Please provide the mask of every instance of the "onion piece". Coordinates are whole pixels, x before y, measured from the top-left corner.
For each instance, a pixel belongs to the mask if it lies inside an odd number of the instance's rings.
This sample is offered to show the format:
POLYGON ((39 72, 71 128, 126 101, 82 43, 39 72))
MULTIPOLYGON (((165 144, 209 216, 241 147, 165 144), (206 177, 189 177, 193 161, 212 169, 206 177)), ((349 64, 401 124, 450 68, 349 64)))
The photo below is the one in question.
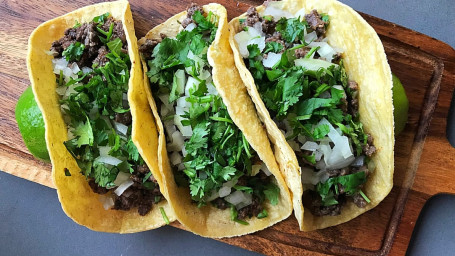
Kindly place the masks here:
POLYGON ((315 142, 310 141, 306 141, 301 148, 301 149, 310 151, 314 151, 313 152, 319 149, 319 145, 315 142))
POLYGON ((312 42, 317 39, 317 35, 315 31, 312 32, 305 35, 304 36, 304 40, 307 44, 308 43, 312 42))
POLYGON ((218 192, 219 196, 220 197, 224 197, 228 196, 231 192, 231 187, 226 186, 222 186, 219 190, 218 192))
POLYGON ((185 86, 185 95, 188 96, 191 94, 189 92, 190 88, 194 88, 196 86, 194 85, 199 85, 199 82, 193 77, 189 76, 187 80, 187 82, 185 86))
POLYGON ((123 172, 119 172, 117 175, 116 180, 115 178, 114 183, 116 186, 120 186, 122 184, 130 178, 131 174, 123 172))
POLYGON ((246 200, 244 193, 242 191, 236 190, 236 191, 225 197, 224 199, 228 202, 234 205, 236 205, 246 200))
POLYGON ((109 156, 101 156, 95 159, 96 162, 103 163, 111 165, 116 166, 123 162, 123 161, 115 157, 111 156, 107 155, 109 156))
POLYGON ((291 141, 288 141, 289 146, 295 151, 300 152, 301 150, 298 143, 293 140, 289 140, 291 141))
POLYGON ((113 205, 114 207, 114 201, 112 197, 110 196, 103 195, 99 195, 99 200, 103 205, 103 207, 105 210, 109 210, 113 205))
POLYGON ((356 157, 354 162, 351 165, 351 166, 356 167, 360 167, 364 165, 364 162, 365 156, 363 155, 356 157))
POLYGON ((188 137, 188 138, 192 136, 193 132, 191 126, 184 126, 181 122, 183 118, 178 114, 177 114, 175 115, 174 116, 174 122, 175 124, 182 134, 183 137, 188 137))
POLYGON ((333 66, 337 67, 338 65, 319 59, 297 59, 293 62, 295 62, 295 66, 301 66, 308 70, 317 71, 321 68, 327 69, 328 68, 331 66, 333 66))
POLYGON ((274 20, 277 21, 283 17, 288 18, 292 18, 295 16, 290 13, 281 9, 281 6, 276 4, 271 4, 274 2, 269 2, 268 6, 267 7, 264 11, 263 16, 267 16, 269 15, 273 16, 274 20))
POLYGON ((173 166, 177 166, 178 164, 182 163, 182 159, 183 159, 181 154, 175 151, 170 155, 170 161, 173 166))
POLYGON ((114 192, 117 196, 121 196, 125 191, 127 189, 134 184, 133 180, 129 179, 128 179, 119 186, 117 188, 114 192))
POLYGON ((294 17, 299 18, 300 16, 300 21, 304 21, 305 20, 305 16, 306 12, 305 8, 301 8, 301 9, 297 11, 294 15, 294 17))
POLYGON ((264 67, 270 68, 272 67, 281 60, 282 53, 278 54, 271 52, 270 51, 267 55, 267 58, 266 58, 262 60, 264 67))
MULTIPOLYGON (((176 91, 179 95, 182 95, 184 92, 186 81, 185 71, 181 69, 178 69, 174 74, 174 78, 175 76, 177 86, 176 91)), ((191 52, 190 50, 189 52, 191 52)))
POLYGON ((252 204, 252 195, 248 193, 243 193, 244 197, 245 197, 244 201, 243 201, 235 206, 237 210, 245 207, 251 204, 252 204))
POLYGON ((124 135, 127 135, 128 128, 129 127, 121 123, 114 121, 115 130, 124 135))
POLYGON ((172 152, 175 151, 180 151, 184 144, 184 139, 181 133, 182 132, 176 131, 171 135, 171 143, 167 145, 167 150, 172 152))
POLYGON ((194 23, 192 23, 188 24, 188 26, 183 30, 189 31, 189 32, 196 28, 198 26, 194 23))

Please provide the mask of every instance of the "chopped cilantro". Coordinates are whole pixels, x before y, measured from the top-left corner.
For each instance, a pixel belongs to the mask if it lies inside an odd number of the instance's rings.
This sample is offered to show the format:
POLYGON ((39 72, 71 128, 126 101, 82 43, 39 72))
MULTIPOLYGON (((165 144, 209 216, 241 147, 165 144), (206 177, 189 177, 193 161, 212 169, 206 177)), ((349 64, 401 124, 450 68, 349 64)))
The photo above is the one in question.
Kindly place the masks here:
POLYGON ((287 19, 283 17, 278 22, 276 26, 276 31, 281 32, 282 38, 288 43, 293 43, 296 39, 299 40, 303 40, 304 32, 306 28, 306 21, 302 22, 297 18, 295 18, 287 19))
POLYGON ((163 207, 161 207, 159 208, 164 221, 165 221, 165 222, 168 226, 170 223, 170 222, 165 211, 163 207))
POLYGON ((85 45, 80 43, 81 42, 75 42, 71 44, 62 52, 62 56, 64 56, 65 57, 67 61, 79 61, 84 51, 85 47, 85 45))
POLYGON ((104 23, 110 15, 110 13, 108 12, 106 13, 105 13, 99 16, 97 16, 93 18, 93 22, 101 24, 105 24, 104 23))

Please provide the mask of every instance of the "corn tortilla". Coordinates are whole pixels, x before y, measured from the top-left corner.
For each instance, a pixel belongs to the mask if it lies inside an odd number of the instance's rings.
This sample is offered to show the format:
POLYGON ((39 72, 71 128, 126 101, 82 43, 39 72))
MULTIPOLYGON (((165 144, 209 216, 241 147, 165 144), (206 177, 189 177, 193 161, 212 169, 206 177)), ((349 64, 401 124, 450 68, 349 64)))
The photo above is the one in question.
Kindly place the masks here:
POLYGON ((85 177, 80 174, 80 170, 76 162, 63 144, 67 139, 67 129, 60 110, 59 98, 56 92, 56 77, 53 72, 52 63, 53 56, 46 54, 53 42, 62 37, 66 28, 73 27, 76 21, 83 23, 90 22, 96 16, 109 12, 113 18, 122 22, 128 45, 128 50, 132 65, 130 72, 128 98, 133 119, 132 138, 155 178, 162 179, 158 169, 156 152, 157 148, 156 139, 157 135, 154 120, 147 115, 149 109, 146 96, 142 86, 143 82, 142 71, 139 59, 133 21, 129 4, 126 0, 113 2, 96 4, 82 8, 44 23, 34 30, 29 39, 27 65, 31 83, 38 105, 42 111, 46 130, 46 141, 52 164, 52 177, 64 212, 77 223, 96 231, 123 233, 137 232, 156 228, 165 224, 159 208, 163 207, 171 222, 175 219, 173 212, 166 200, 154 205, 151 211, 145 216, 140 216, 135 208, 129 211, 105 210, 99 199, 99 195, 92 192, 85 177), (70 171, 71 176, 65 176, 65 167, 70 171), (146 146, 152 149, 145 152, 140 149, 146 146))
MULTIPOLYGON (((392 77, 382 43, 374 30, 359 14, 349 7, 335 0, 285 0, 280 2, 283 10, 293 13, 303 8, 309 13, 313 9, 329 15, 330 21, 326 36, 330 45, 343 49, 343 59, 345 68, 350 79, 356 81, 359 86, 359 107, 360 119, 366 132, 372 135, 377 152, 371 157, 376 166, 375 171, 369 175, 364 191, 371 201, 365 208, 358 208, 353 202, 348 202, 343 206, 341 214, 337 216, 314 216, 308 211, 304 211, 302 203, 302 194, 304 190, 301 180, 301 171, 295 154, 274 122, 261 99, 252 76, 248 70, 240 54, 234 37, 241 29, 239 22, 239 18, 245 18, 246 13, 232 20, 229 25, 230 33, 230 45, 233 50, 236 66, 267 130, 270 139, 274 145, 276 157, 282 172, 291 191, 295 215, 299 223, 301 230, 307 231, 324 228, 344 223, 377 206, 391 191, 393 184, 394 156, 394 129, 392 95, 392 77)), ((265 10, 266 6, 260 6, 256 8, 258 12, 265 10)))
MULTIPOLYGON (((233 55, 229 45, 229 38, 227 22, 227 14, 225 8, 218 4, 209 4, 202 7, 206 13, 211 12, 218 16, 219 20, 217 33, 214 41, 208 51, 208 60, 212 68, 212 75, 215 86, 223 100, 233 121, 240 129, 248 141, 268 167, 271 173, 276 177, 276 183, 280 189, 279 203, 274 206, 267 203, 265 207, 268 213, 268 217, 261 219, 255 217, 248 219, 249 225, 243 225, 230 220, 230 210, 221 210, 209 205, 199 208, 192 201, 188 187, 178 187, 175 182, 173 173, 167 155, 164 129, 160 119, 156 105, 152 96, 148 78, 144 75, 144 84, 146 88, 150 105, 157 123, 159 135, 158 148, 159 167, 163 175, 161 186, 165 188, 165 192, 169 197, 171 206, 174 208, 177 219, 189 230, 201 236, 218 238, 238 236, 254 232, 265 228, 287 218, 292 212, 290 193, 280 172, 265 131, 257 116, 254 106, 249 97, 234 63, 233 55)), ((169 37, 175 37, 182 28, 180 24, 188 13, 184 11, 176 15, 149 31, 146 36, 139 41, 139 45, 143 44, 146 39, 160 39, 160 32, 169 37)), ((147 69, 146 62, 142 61, 145 73, 147 69)))

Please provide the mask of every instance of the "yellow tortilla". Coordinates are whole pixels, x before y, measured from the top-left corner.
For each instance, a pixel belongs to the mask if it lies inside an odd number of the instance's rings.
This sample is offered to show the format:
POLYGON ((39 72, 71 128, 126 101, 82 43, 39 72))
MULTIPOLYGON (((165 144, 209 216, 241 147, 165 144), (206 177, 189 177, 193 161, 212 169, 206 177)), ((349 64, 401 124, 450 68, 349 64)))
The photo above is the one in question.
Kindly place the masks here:
POLYGON ((65 29, 74 26, 76 20, 81 23, 89 22, 96 16, 109 12, 113 18, 122 22, 128 44, 128 50, 132 65, 130 72, 128 99, 130 104, 133 121, 132 137, 139 149, 146 145, 152 149, 145 152, 139 151, 155 177, 160 179, 156 152, 157 148, 156 139, 157 135, 154 120, 146 115, 149 111, 146 97, 142 85, 142 71, 139 59, 133 21, 129 4, 126 0, 107 3, 102 3, 85 7, 44 23, 34 30, 29 40, 27 63, 30 79, 37 103, 43 114, 46 131, 46 141, 52 164, 52 177, 64 212, 76 222, 90 229, 97 231, 121 233, 127 233, 143 231, 159 227, 165 224, 159 208, 163 207, 171 222, 175 219, 173 212, 166 200, 154 205, 150 213, 145 216, 140 216, 135 208, 129 211, 105 210, 96 193, 92 192, 85 177, 81 174, 76 162, 62 143, 67 140, 67 129, 62 116, 58 96, 56 92, 56 77, 53 72, 52 63, 53 56, 47 54, 52 43, 63 36, 65 29), (71 176, 65 176, 64 168, 70 170, 71 176))
MULTIPOLYGON (((261 230, 287 218, 292 212, 290 193, 280 172, 269 143, 265 130, 259 120, 253 104, 248 95, 239 74, 236 70, 228 39, 227 14, 225 8, 218 4, 210 4, 202 7, 206 13, 211 11, 219 17, 218 30, 214 41, 208 51, 208 59, 212 68, 212 75, 216 88, 227 107, 231 117, 244 134, 246 138, 267 166, 276 179, 276 183, 280 189, 280 196, 279 203, 274 206, 266 204, 265 208, 268 212, 268 217, 261 219, 254 218, 248 219, 249 225, 243 225, 230 220, 230 211, 218 209, 210 205, 199 208, 192 201, 188 187, 178 187, 175 182, 173 173, 167 155, 165 133, 153 98, 151 93, 149 80, 145 76, 144 81, 151 107, 158 125, 159 137, 158 150, 159 166, 163 176, 163 182, 159 184, 164 187, 170 200, 170 204, 174 208, 177 219, 187 228, 198 235, 217 238, 239 236, 261 230)), ((182 28, 179 22, 184 20, 188 12, 184 11, 172 17, 164 23, 154 28, 143 38, 139 41, 139 45, 143 44, 146 39, 160 39, 160 32, 169 37, 174 37, 182 28)), ((147 64, 143 61, 144 72, 147 72, 147 64)))
MULTIPOLYGON (((230 31, 230 45, 233 50, 236 66, 267 130, 270 139, 274 145, 276 157, 281 170, 292 193, 294 211, 301 230, 306 231, 325 228, 346 222, 375 207, 386 197, 391 190, 393 185, 394 155, 394 131, 392 93, 392 77, 382 43, 374 30, 359 14, 349 7, 335 0, 285 0, 281 2, 274 2, 282 5, 282 9, 293 14, 304 7, 307 13, 314 9, 321 13, 327 13, 331 19, 326 35, 331 46, 343 49, 343 58, 345 67, 350 79, 356 81, 359 86, 359 106, 360 118, 366 132, 372 135, 377 152, 371 157, 376 166, 375 171, 369 175, 364 191, 371 201, 365 208, 358 208, 352 201, 344 205, 339 216, 314 216, 308 211, 304 211, 301 200, 303 189, 301 179, 301 173, 295 153, 287 143, 285 138, 271 118, 264 104, 261 99, 252 76, 245 65, 234 38, 235 34, 241 31, 238 19, 245 18, 246 13, 232 20, 229 25, 230 31)), ((260 6, 256 8, 259 13, 264 10, 266 6, 260 6)))

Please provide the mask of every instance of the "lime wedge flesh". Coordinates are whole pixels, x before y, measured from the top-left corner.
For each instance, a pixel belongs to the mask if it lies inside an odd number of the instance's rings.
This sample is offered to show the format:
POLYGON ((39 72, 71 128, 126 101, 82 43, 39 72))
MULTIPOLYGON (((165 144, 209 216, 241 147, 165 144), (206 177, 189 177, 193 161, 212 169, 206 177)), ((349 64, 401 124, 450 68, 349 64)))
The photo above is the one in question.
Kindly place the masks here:
POLYGON ((35 100, 33 92, 30 86, 22 93, 16 105, 15 112, 15 117, 21 134, 26 146, 32 155, 37 158, 41 160, 46 162, 50 160, 48 151, 46 146, 45 135, 45 127, 43 118, 40 110, 35 100))
POLYGON ((393 78, 393 98, 394 112, 395 132, 395 136, 402 132, 404 129, 408 120, 409 102, 406 93, 402 84, 398 77, 392 74, 393 78))

